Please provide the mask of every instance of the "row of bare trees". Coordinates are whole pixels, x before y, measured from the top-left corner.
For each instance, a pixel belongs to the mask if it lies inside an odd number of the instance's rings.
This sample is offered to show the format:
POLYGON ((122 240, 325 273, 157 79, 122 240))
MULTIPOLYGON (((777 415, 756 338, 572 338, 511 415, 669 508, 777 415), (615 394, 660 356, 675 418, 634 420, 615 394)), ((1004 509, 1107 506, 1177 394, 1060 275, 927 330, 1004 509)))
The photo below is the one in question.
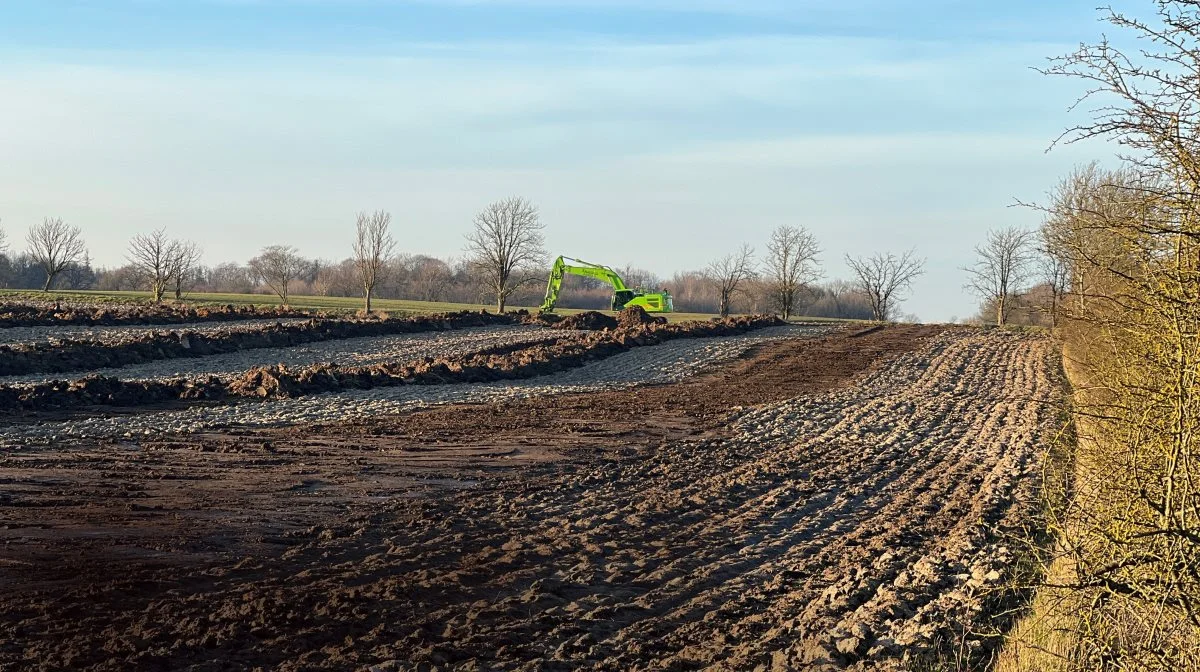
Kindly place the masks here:
MULTIPOLYGON (((821 250, 815 236, 802 227, 782 226, 773 231, 767 245, 767 253, 760 272, 756 267, 753 247, 744 244, 739 249, 716 260, 705 267, 704 276, 718 295, 718 312, 723 317, 728 316, 733 299, 755 280, 765 282, 773 310, 786 320, 791 316, 802 293, 813 286, 822 275, 818 262, 821 250)), ((897 256, 891 253, 879 254, 864 258, 846 255, 845 260, 854 275, 853 289, 866 297, 870 305, 873 319, 880 321, 890 321, 896 318, 898 304, 913 282, 923 272, 924 260, 918 259, 912 250, 897 256)))
MULTIPOLYGON (((287 304, 297 284, 317 294, 348 293, 347 285, 355 284, 368 312, 382 283, 395 287, 393 274, 404 273, 406 293, 416 299, 439 300, 464 281, 446 263, 425 257, 400 257, 390 230, 392 214, 382 210, 357 214, 351 258, 342 263, 306 259, 293 245, 267 245, 243 267, 225 263, 208 270, 200 266, 200 251, 194 243, 171 238, 164 229, 134 236, 128 247, 126 267, 103 273, 101 284, 112 289, 133 286, 149 290, 157 303, 172 289, 178 300, 193 283, 209 291, 251 291, 255 285, 264 287, 287 304)), ((810 308, 816 299, 828 298, 836 309, 842 294, 837 283, 817 287, 820 249, 815 237, 803 227, 783 226, 772 232, 761 264, 755 261, 753 248, 748 245, 711 263, 697 278, 714 293, 717 312, 726 317, 740 297, 751 308, 773 310, 785 318, 792 316, 802 298, 810 308)), ((545 278, 547 263, 542 224, 536 205, 518 196, 491 203, 476 216, 466 240, 465 268, 479 291, 489 295, 501 312, 519 291, 525 301, 545 278)), ((921 271, 922 263, 909 252, 898 257, 890 254, 845 259, 856 275, 850 290, 866 299, 876 320, 894 320, 900 296, 921 271)), ((46 289, 57 274, 80 257, 82 246, 79 230, 49 218, 30 232, 31 247, 46 269, 46 289)), ((646 272, 631 268, 621 271, 631 286, 657 285, 659 281, 646 272)), ((677 286, 692 282, 686 273, 675 277, 677 286)))
MULTIPOLYGON (((543 272, 545 254, 541 235, 542 227, 536 207, 523 198, 515 197, 492 203, 476 216, 472 230, 467 236, 467 249, 472 268, 494 297, 498 311, 503 312, 509 297, 543 272)), ((392 216, 388 211, 379 210, 372 212, 360 212, 356 217, 352 256, 348 261, 364 302, 363 309, 370 313, 377 289, 396 260, 396 242, 390 232, 392 216)), ((294 283, 311 270, 311 284, 321 295, 329 292, 339 274, 345 275, 336 265, 304 259, 295 247, 285 245, 272 245, 264 248, 248 264, 251 275, 264 284, 286 304, 294 283)))
MULTIPOLYGON (((148 285, 155 302, 161 301, 167 288, 173 286, 176 300, 182 297, 184 282, 192 276, 200 258, 199 250, 193 242, 170 239, 162 229, 149 234, 137 235, 132 239, 127 257, 137 276, 148 285)), ((392 256, 395 244, 389 233, 391 215, 383 210, 372 213, 359 213, 356 222, 356 236, 353 247, 353 258, 364 300, 364 307, 369 313, 373 296, 387 262, 392 256)), ((247 263, 251 277, 262 283, 286 305, 289 301, 294 283, 312 267, 313 262, 301 256, 295 247, 288 245, 268 245, 247 263)))
MULTIPOLYGON (((545 256, 542 234, 543 227, 536 206, 523 198, 513 197, 492 203, 476 216, 472 230, 466 237, 469 264, 479 280, 493 296, 498 311, 503 312, 510 297, 520 289, 544 274, 545 256)), ((382 210, 361 212, 357 215, 350 264, 363 300, 363 309, 369 313, 378 288, 396 261, 396 242, 390 232, 392 214, 382 210)), ((270 245, 247 263, 251 276, 262 283, 286 305, 295 281, 311 271, 311 284, 320 294, 328 293, 341 269, 332 264, 304 259, 295 247, 285 245, 270 245)))

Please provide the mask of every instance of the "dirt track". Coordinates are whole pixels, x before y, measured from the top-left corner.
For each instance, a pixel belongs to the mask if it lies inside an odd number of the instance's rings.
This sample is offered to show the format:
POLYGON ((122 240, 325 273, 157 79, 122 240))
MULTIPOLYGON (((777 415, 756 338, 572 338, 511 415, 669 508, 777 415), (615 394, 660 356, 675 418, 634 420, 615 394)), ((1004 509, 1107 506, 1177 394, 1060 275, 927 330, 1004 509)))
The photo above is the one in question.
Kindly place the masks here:
POLYGON ((138 444, 30 448, 0 461, 6 494, 0 494, 0 620, 13 628, 0 642, 0 669, 525 669, 818 669, 822 666, 889 668, 942 647, 983 653, 988 644, 956 633, 988 623, 990 603, 979 594, 1000 582, 1016 560, 1005 539, 1033 515, 1038 448, 1053 422, 1057 389, 1049 340, 1006 333, 895 326, 865 336, 774 343, 709 375, 673 385, 481 405, 441 407, 368 423, 220 435, 138 444))

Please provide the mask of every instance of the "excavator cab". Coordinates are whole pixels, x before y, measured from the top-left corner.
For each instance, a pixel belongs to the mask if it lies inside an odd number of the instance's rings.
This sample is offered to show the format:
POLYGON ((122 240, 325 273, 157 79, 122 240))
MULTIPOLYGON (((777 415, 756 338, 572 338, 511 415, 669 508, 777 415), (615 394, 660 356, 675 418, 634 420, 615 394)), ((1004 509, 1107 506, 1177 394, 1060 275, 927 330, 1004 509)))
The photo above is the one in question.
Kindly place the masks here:
POLYGON ((615 312, 619 312, 625 308, 627 304, 637 296, 636 291, 626 289, 614 291, 611 302, 611 310, 615 312))

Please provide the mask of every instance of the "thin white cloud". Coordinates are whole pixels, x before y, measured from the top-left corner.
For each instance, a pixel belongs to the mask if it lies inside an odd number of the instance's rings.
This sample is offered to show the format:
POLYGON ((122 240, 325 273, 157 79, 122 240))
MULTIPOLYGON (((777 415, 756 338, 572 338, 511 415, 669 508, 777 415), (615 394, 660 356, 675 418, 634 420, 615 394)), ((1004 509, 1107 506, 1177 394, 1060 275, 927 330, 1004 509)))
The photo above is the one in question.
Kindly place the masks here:
POLYGON ((865 130, 857 134, 819 134, 773 137, 767 140, 732 141, 713 143, 684 151, 649 154, 638 158, 666 166, 717 164, 727 166, 752 166, 761 170, 803 166, 848 166, 868 164, 879 166, 944 166, 955 163, 1022 159, 1049 147, 1047 135, 989 132, 932 132, 876 133, 865 130))

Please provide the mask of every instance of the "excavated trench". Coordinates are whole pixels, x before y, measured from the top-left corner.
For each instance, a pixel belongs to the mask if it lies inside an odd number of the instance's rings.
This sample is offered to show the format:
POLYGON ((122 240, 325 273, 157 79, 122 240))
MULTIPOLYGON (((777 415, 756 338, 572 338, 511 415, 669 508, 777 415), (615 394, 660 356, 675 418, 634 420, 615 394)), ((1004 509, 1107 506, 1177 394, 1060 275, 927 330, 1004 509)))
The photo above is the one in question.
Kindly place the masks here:
MULTIPOLYGON (((181 401, 190 402, 254 398, 260 399, 287 398, 350 389, 366 389, 383 386, 473 383, 532 378, 570 369, 642 346, 655 345, 674 339, 729 336, 780 324, 776 318, 764 316, 734 318, 711 323, 658 324, 636 316, 622 318, 628 326, 617 329, 566 335, 552 342, 528 347, 504 346, 456 356, 355 367, 321 364, 293 370, 283 366, 257 367, 232 380, 213 376, 163 381, 126 380, 102 376, 90 376, 72 382, 58 381, 26 386, 0 385, 0 413, 27 413, 68 410, 92 406, 135 407, 181 401)), ((491 316, 484 313, 460 315, 460 319, 491 320, 523 319, 523 316, 491 316)), ((448 321, 430 318, 428 325, 448 325, 448 321)))
POLYGON ((216 333, 200 333, 193 331, 167 332, 147 334, 117 344, 85 339, 63 339, 45 343, 0 346, 0 376, 71 372, 120 367, 168 359, 193 358, 257 349, 290 347, 323 341, 455 330, 467 328, 522 324, 530 319, 524 311, 500 315, 483 312, 462 311, 456 313, 421 315, 398 319, 374 320, 330 320, 314 318, 302 323, 284 324, 280 323, 257 330, 216 333))
POLYGON ((664 319, 650 316, 637 306, 614 316, 591 311, 562 318, 556 315, 531 315, 525 310, 502 314, 474 311, 420 315, 397 319, 324 319, 314 317, 303 323, 277 323, 260 329, 219 332, 201 332, 194 329, 141 334, 116 343, 93 338, 57 338, 44 342, 0 345, 0 376, 61 373, 116 368, 171 359, 196 358, 256 349, 285 348, 328 341, 444 331, 478 327, 521 325, 549 326, 555 329, 596 331, 665 323, 664 319))
POLYGON ((166 304, 155 305, 143 304, 93 304, 46 302, 5 302, 0 305, 0 328, 48 326, 82 326, 166 325, 205 321, 236 321, 243 320, 324 317, 324 313, 280 307, 237 306, 233 305, 197 306, 166 304))

